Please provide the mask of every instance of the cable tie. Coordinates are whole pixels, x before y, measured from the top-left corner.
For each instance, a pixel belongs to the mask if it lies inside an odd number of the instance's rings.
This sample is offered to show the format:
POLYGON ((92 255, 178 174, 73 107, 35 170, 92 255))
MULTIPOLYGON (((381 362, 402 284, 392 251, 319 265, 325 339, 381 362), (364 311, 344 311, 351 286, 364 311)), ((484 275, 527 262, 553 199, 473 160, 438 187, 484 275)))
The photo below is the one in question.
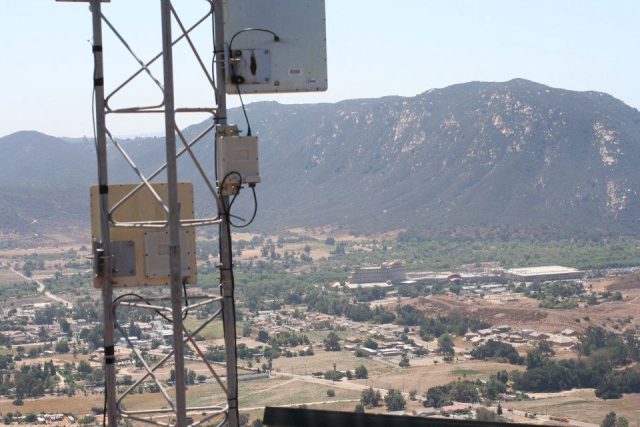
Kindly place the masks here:
POLYGON ((104 86, 104 79, 102 78, 94 78, 94 87, 97 87, 104 86))
POLYGON ((93 53, 102 52, 102 45, 93 45, 92 47, 92 51, 93 53))
POLYGON ((109 190, 108 185, 100 185, 99 188, 99 194, 108 194, 109 190))

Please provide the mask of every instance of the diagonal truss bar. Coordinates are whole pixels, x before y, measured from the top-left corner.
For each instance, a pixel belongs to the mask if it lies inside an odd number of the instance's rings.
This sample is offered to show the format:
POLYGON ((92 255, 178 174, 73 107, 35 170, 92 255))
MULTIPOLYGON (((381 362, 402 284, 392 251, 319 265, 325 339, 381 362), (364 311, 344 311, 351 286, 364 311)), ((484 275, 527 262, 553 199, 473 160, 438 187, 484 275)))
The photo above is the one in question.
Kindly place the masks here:
POLYGON ((188 153, 194 164, 199 172, 210 192, 214 197, 214 199, 217 199, 217 194, 215 188, 210 181, 208 176, 201 165, 197 158, 191 149, 191 147, 188 143, 181 130, 176 126, 175 130, 185 149, 188 153))
MULTIPOLYGON (((127 388, 117 400, 117 407, 122 416, 131 419, 152 424, 166 426, 171 425, 149 418, 135 416, 145 414, 176 413, 176 407, 168 392, 157 377, 154 372, 168 361, 173 356, 175 349, 151 367, 143 357, 120 324, 116 321, 115 326, 120 332, 138 360, 139 360, 146 372, 144 375, 127 388), (150 377, 155 382, 164 398, 172 409, 165 408, 127 411, 121 407, 123 399, 150 377)), ((183 308, 183 313, 217 302, 221 304, 219 308, 192 332, 183 327, 184 336, 183 344, 189 342, 212 374, 223 391, 227 395, 228 391, 221 379, 200 348, 193 337, 201 331, 212 321, 219 317, 222 312, 222 297, 216 296, 192 297, 203 300, 183 308)), ((125 299, 114 303, 114 316, 119 305, 127 307, 151 310, 158 312, 172 313, 170 307, 150 303, 154 301, 166 301, 167 298, 138 298, 134 300, 125 299)), ((228 405, 211 405, 185 408, 189 412, 212 411, 206 416, 191 426, 199 425, 208 420, 228 411, 228 405)))
MULTIPOLYGON (((141 70, 146 72, 148 75, 158 87, 162 93, 163 101, 159 104, 146 107, 138 107, 144 109, 149 109, 161 107, 165 104, 165 94, 163 85, 159 81, 153 74, 146 64, 137 56, 130 46, 122 36, 106 17, 102 13, 101 15, 102 19, 107 25, 128 51, 138 63, 141 67, 141 70)), ((107 110, 111 110, 108 103, 111 96, 110 94, 105 100, 105 107, 107 110)))
MULTIPOLYGON (((117 321, 116 321, 115 325, 127 342, 136 357, 143 366, 147 373, 143 378, 143 380, 150 376, 158 387, 161 394, 170 406, 172 411, 177 414, 175 403, 168 394, 165 388, 154 373, 155 369, 152 370, 142 356, 140 352, 133 344, 128 336, 117 321)), ((132 388, 129 388, 122 396, 117 399, 117 407, 120 413, 126 415, 129 413, 121 407, 122 400, 129 394, 132 388)), ((172 356, 173 352, 163 359, 162 364, 172 356)), ((139 385, 140 379, 138 383, 134 385, 139 385)), ((156 365, 157 370, 158 365, 156 365)))
POLYGON ((162 199, 155 190, 144 175, 133 161, 126 151, 116 140, 112 135, 109 130, 105 128, 105 131, 110 140, 123 156, 127 162, 146 187, 147 187, 153 196, 163 209, 168 216, 169 214, 169 209, 162 199))
MULTIPOLYGON (((105 99, 105 106, 108 112, 136 112, 134 111, 123 111, 123 109, 118 110, 112 109, 109 105, 111 98, 139 75, 143 72, 147 71, 151 65, 161 58, 163 53, 159 52, 152 59, 145 63, 142 63, 136 56, 136 59, 141 66, 141 68, 134 73, 109 94, 105 99)), ((183 33, 172 42, 173 47, 211 16, 213 15, 213 2, 210 0, 204 0, 210 4, 210 10, 201 18, 195 22, 192 26, 185 30, 181 24, 180 25, 182 32, 183 33)), ((131 109, 144 110, 161 107, 164 105, 164 101, 160 104, 155 106, 143 107, 135 107, 131 109)), ((160 84, 162 90, 164 96, 164 90, 160 84)), ((108 23, 113 30, 115 29, 108 23)), ((156 112, 164 112, 163 111, 153 111, 156 112)), ((153 79, 158 84, 157 80, 153 79)))
MULTIPOLYGON (((215 128, 215 124, 212 123, 190 142, 187 142, 182 132, 176 127, 178 135, 184 147, 179 150, 176 154, 176 159, 180 158, 187 151, 217 203, 217 193, 210 181, 206 173, 197 159, 191 148, 215 128)), ((117 209, 121 207, 122 205, 142 188, 147 185, 144 180, 112 206, 109 212, 109 216, 112 217, 117 209)), ((191 224, 186 225, 184 220, 180 222, 185 226, 206 225, 219 223, 220 218, 218 217, 197 221, 191 221, 191 224), (198 222, 204 222, 202 225, 198 222), (193 224, 195 222, 198 224, 193 224)), ((167 164, 166 162, 147 178, 147 181, 151 181, 166 169, 167 164)), ((116 222, 111 218, 112 223, 116 226, 120 226, 124 227, 129 226, 144 226, 137 223, 116 222)), ((153 225, 150 223, 157 223, 156 227, 160 226, 163 227, 166 225, 166 221, 148 221, 149 225, 153 225)), ((122 152, 123 148, 117 147, 122 152)))
MULTIPOLYGON (((192 51, 211 86, 215 91, 215 84, 212 75, 208 71, 202 60, 201 56, 193 43, 179 17, 172 5, 171 6, 171 11, 183 34, 192 51)), ((207 0, 204 0, 209 2, 211 8, 209 14, 205 15, 208 17, 210 13, 213 13, 213 3, 207 0)))

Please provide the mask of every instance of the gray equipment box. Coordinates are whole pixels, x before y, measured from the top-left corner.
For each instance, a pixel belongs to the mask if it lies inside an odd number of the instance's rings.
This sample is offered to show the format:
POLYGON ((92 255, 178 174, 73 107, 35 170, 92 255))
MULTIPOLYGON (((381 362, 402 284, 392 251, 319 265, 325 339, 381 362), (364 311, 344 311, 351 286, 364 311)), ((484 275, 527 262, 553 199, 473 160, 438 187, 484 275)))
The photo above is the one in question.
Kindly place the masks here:
POLYGON ((217 163, 217 176, 218 184, 221 185, 224 178, 224 188, 222 188, 223 194, 233 194, 235 189, 240 185, 240 176, 242 176, 242 184, 255 184, 260 183, 258 151, 258 141, 257 137, 251 136, 240 136, 218 135, 216 143, 217 151, 216 155, 217 163))

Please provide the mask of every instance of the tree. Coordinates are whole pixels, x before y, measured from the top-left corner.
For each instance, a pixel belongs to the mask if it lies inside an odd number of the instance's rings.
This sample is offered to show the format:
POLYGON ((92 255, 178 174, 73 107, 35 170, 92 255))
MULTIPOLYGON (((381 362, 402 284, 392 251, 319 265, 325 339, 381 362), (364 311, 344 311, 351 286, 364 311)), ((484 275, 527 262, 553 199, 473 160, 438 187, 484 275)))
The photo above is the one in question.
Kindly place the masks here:
POLYGON ((455 353, 454 348, 454 344, 451 335, 447 334, 442 334, 438 339, 438 353, 442 355, 449 356, 453 356, 455 353))
POLYGON ((195 384, 197 377, 197 375, 195 371, 191 370, 189 370, 187 374, 187 384, 195 384))
POLYGON ((44 326, 40 326, 39 330, 38 331, 38 338, 42 341, 48 340, 47 339, 49 335, 44 326))
POLYGON ((484 395, 489 399, 496 399, 500 393, 506 392, 506 385, 501 381, 497 379, 497 376, 491 376, 484 386, 484 395))
POLYGON ((449 392, 450 398, 455 401, 470 403, 475 403, 480 401, 478 390, 476 384, 470 381, 460 381, 451 383, 451 388, 449 392))
POLYGON ((497 415, 501 415, 503 414, 503 410, 501 405, 499 402, 497 408, 496 414, 497 412, 497 415))
POLYGON ((328 351, 340 351, 341 349, 339 342, 339 338, 337 334, 336 333, 332 331, 327 336, 324 340, 323 342, 325 346, 325 350, 328 351))
POLYGON ((326 393, 328 397, 335 397, 335 391, 332 389, 327 389, 326 393))
POLYGON ((485 360, 483 359, 493 358, 499 360, 505 359, 512 364, 522 364, 524 361, 515 348, 510 344, 492 340, 490 340, 486 343, 477 347, 471 352, 471 356, 476 359, 485 360))
POLYGON ((242 332, 242 336, 245 337, 250 337, 251 335, 251 327, 249 324, 245 323, 243 326, 242 332))
POLYGON ((406 368, 410 366, 409 360, 407 356, 406 355, 402 355, 401 360, 399 363, 399 367, 404 368, 406 368))
POLYGON ((367 379, 368 377, 368 372, 367 368, 363 365, 361 365, 355 368, 355 377, 358 379, 367 379))
POLYGON ((409 396, 410 400, 414 401, 416 400, 417 390, 413 389, 409 391, 409 396))
POLYGON ((269 341, 269 335, 267 331, 262 329, 258 331, 257 341, 261 342, 266 343, 269 341))
POLYGON ((378 349, 378 343, 374 340, 371 338, 369 336, 363 344, 364 347, 374 350, 378 349))
POLYGON ((391 388, 388 392, 386 396, 384 397, 384 401, 388 411, 397 411, 404 410, 406 406, 406 402, 401 392, 398 390, 391 388))
POLYGON ((623 417, 618 418, 615 412, 611 412, 606 415, 600 425, 602 427, 628 427, 629 423, 627 419, 623 417))
POLYGON ((504 420, 499 415, 488 409, 480 406, 476 408, 476 415, 475 419, 478 421, 493 422, 500 422, 504 420))
POLYGON ((70 349, 68 343, 65 341, 61 341, 55 344, 55 351, 58 353, 68 353, 70 349))
POLYGON ((448 394, 448 389, 443 386, 436 386, 428 389, 426 394, 423 403, 425 407, 430 407, 438 408, 442 407, 446 405, 451 401, 448 394))
POLYGON ((496 376, 498 380, 505 384, 508 382, 509 376, 507 371, 506 370, 502 370, 497 372, 496 376))
POLYGON ((526 359, 527 369, 530 370, 543 366, 545 359, 544 355, 540 349, 536 348, 528 353, 526 359))
POLYGON ((68 321, 64 318, 62 318, 59 322, 61 329, 64 333, 68 333, 70 330, 70 325, 68 321))
POLYGON ((354 411, 356 413, 364 413, 365 411, 365 410, 364 406, 360 403, 355 406, 354 411))
POLYGON ((324 378, 328 380, 336 381, 340 381, 343 377, 344 375, 340 372, 335 370, 335 369, 333 370, 327 370, 324 374, 324 378))
POLYGON ((361 397, 361 403, 366 407, 376 407, 380 405, 381 398, 380 391, 374 391, 372 387, 368 387, 370 388, 362 390, 361 397))
MULTIPOLYGON (((249 424, 250 414, 246 413, 242 414, 240 414, 238 421, 239 426, 243 427, 247 427, 249 424)), ((189 424, 191 424, 194 420, 190 417, 186 417, 189 424)))
POLYGON ((555 353, 551 345, 548 341, 544 340, 543 340, 538 343, 538 348, 543 354, 548 355, 554 355, 555 353))

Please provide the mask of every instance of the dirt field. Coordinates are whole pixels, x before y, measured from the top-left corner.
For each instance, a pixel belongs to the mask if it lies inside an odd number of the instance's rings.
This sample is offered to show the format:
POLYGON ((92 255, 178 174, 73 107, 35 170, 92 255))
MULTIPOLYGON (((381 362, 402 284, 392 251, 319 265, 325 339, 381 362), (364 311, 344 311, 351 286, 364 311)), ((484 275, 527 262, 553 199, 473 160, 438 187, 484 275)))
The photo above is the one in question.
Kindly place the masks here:
POLYGON ((497 299, 479 299, 461 301, 456 298, 447 296, 431 296, 414 299, 411 304, 432 315, 439 314, 456 313, 474 315, 481 319, 494 324, 507 324, 514 328, 531 328, 540 331, 555 333, 568 327, 582 333, 590 325, 600 326, 618 324, 620 328, 631 315, 632 321, 625 327, 634 327, 640 324, 639 319, 634 318, 640 311, 640 289, 622 291, 624 301, 612 302, 606 302, 592 306, 584 306, 569 310, 542 309, 538 307, 538 301, 518 295, 509 296, 509 301, 497 299))
POLYGON ((607 413, 614 411, 617 415, 626 417, 633 427, 640 421, 640 394, 627 394, 622 399, 608 400, 603 400, 596 398, 593 389, 580 389, 562 396, 518 402, 503 402, 503 409, 509 409, 524 410, 530 412, 560 416, 564 416, 574 419, 599 424, 607 413))
MULTIPOLYGON (((480 361, 475 361, 471 360, 457 363, 441 363, 422 366, 411 366, 405 369, 398 368, 392 369, 385 373, 373 377, 366 382, 374 387, 387 389, 392 388, 403 390, 408 393, 411 390, 416 390, 420 394, 424 393, 429 388, 437 385, 441 385, 464 378, 469 380, 486 379, 491 375, 500 370, 523 370, 524 366, 517 366, 492 362, 480 361)), ((364 383, 364 379, 355 381, 364 383)))
POLYGON ((612 279, 607 280, 606 290, 613 291, 636 290, 640 290, 640 271, 637 271, 618 278, 612 279))
POLYGON ((283 357, 273 360, 273 368, 284 373, 290 373, 302 375, 309 374, 313 372, 324 372, 328 370, 333 370, 334 363, 337 370, 343 371, 348 370, 354 371, 355 367, 363 365, 368 369, 370 375, 377 375, 381 373, 385 373, 392 369, 389 365, 375 360, 364 358, 357 358, 350 352, 345 351, 337 352, 327 352, 316 347, 314 350, 315 354, 311 356, 287 358, 283 357))
POLYGON ((6 399, 0 400, 0 412, 4 414, 8 412, 14 412, 18 410, 24 414, 45 412, 48 413, 58 413, 62 411, 77 414, 84 414, 89 413, 92 407, 101 407, 103 403, 104 398, 102 394, 97 394, 85 396, 81 393, 71 397, 66 397, 48 396, 36 399, 24 399, 24 406, 14 406, 11 401, 6 399))

